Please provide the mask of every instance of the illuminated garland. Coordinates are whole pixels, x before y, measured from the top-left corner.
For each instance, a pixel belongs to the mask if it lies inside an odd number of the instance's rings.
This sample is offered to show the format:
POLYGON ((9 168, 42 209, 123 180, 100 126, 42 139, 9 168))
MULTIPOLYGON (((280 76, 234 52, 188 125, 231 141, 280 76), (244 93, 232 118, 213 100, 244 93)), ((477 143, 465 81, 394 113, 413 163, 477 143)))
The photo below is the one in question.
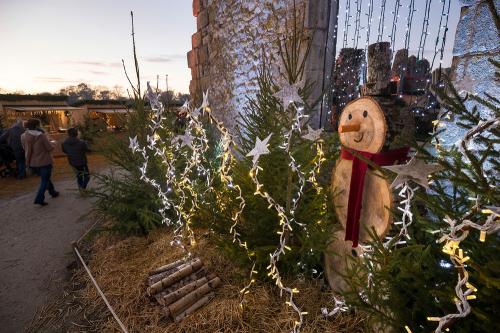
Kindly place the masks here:
POLYGON ((144 160, 140 168, 141 179, 156 188, 162 203, 159 211, 162 217, 162 222, 168 225, 174 225, 174 240, 170 243, 180 247, 190 256, 191 254, 183 244, 184 232, 186 233, 192 246, 196 243, 193 231, 191 227, 191 219, 199 205, 199 199, 204 197, 193 189, 194 184, 190 177, 193 172, 197 172, 195 179, 205 175, 207 191, 211 189, 211 181, 210 171, 203 166, 202 159, 209 147, 206 133, 202 125, 197 119, 199 113, 199 109, 192 109, 187 101, 182 108, 189 112, 189 122, 184 134, 175 136, 167 143, 157 133, 163 126, 165 108, 151 88, 148 82, 147 97, 153 110, 149 127, 152 134, 147 136, 147 147, 140 147, 137 141, 137 137, 130 138, 130 147, 133 153, 139 152, 144 160), (147 176, 147 170, 149 159, 148 151, 153 152, 155 156, 161 157, 161 163, 166 166, 165 176, 166 181, 163 187, 155 180, 147 176), (177 174, 174 164, 176 154, 182 155, 187 161, 183 171, 177 174), (166 211, 173 209, 177 218, 174 222, 167 216, 166 211), (177 204, 169 197, 175 194, 179 200, 177 204), (167 152, 165 147, 171 147, 173 151, 167 152), (190 149, 181 149, 186 146, 190 149))
MULTIPOLYGON (((500 223, 498 223, 499 213, 498 208, 492 207, 480 208, 479 197, 469 199, 475 201, 475 203, 471 210, 463 216, 459 224, 454 220, 447 216, 444 220, 449 226, 449 232, 444 234, 437 242, 444 243, 443 248, 443 252, 449 255, 451 260, 458 272, 458 277, 455 289, 456 296, 455 303, 458 312, 453 314, 448 314, 442 317, 428 317, 428 321, 438 321, 438 326, 434 332, 441 333, 443 328, 446 328, 453 323, 456 319, 465 317, 470 313, 471 309, 468 301, 477 298, 472 294, 478 290, 468 282, 469 275, 464 264, 470 257, 464 255, 463 251, 460 247, 460 243, 467 238, 471 229, 475 229, 480 231, 480 241, 484 243, 486 234, 495 232, 500 230, 500 223), (488 215, 487 220, 482 224, 477 224, 468 219, 475 212, 481 212, 488 215)), ((500 126, 500 116, 480 123, 468 131, 460 141, 458 145, 460 151, 465 158, 467 158, 468 152, 468 146, 471 140, 480 134, 491 129, 500 126)), ((439 118, 434 123, 434 127, 433 134, 437 134, 437 128, 444 125, 441 123, 442 117, 449 117, 448 113, 439 118)), ((440 151, 440 142, 436 139, 435 144, 437 151, 440 151)), ((433 233, 441 233, 445 231, 439 230, 433 233)))
POLYGON ((259 273, 255 269, 255 261, 252 257, 256 255, 251 251, 249 249, 246 241, 242 241, 239 233, 237 230, 237 226, 240 220, 241 215, 246 205, 245 199, 243 197, 241 187, 237 184, 235 184, 231 173, 232 164, 233 166, 235 159, 232 148, 237 147, 230 133, 223 123, 214 116, 209 106, 208 95, 208 91, 203 94, 203 102, 201 107, 208 116, 211 123, 213 123, 221 135, 222 149, 222 157, 219 175, 221 180, 227 187, 236 191, 237 195, 236 199, 239 203, 238 208, 231 216, 232 224, 229 231, 233 238, 233 243, 237 243, 239 247, 244 249, 248 258, 252 263, 252 267, 249 274, 249 281, 240 292, 241 296, 240 305, 242 309, 245 301, 245 297, 250 291, 251 286, 256 282, 252 275, 259 273))
MULTIPOLYGON (((259 171, 264 171, 259 165, 259 160, 260 156, 270 153, 267 147, 271 134, 264 140, 257 139, 254 149, 247 154, 247 156, 253 156, 253 165, 249 175, 256 187, 255 195, 259 196, 265 199, 269 205, 268 209, 273 209, 278 213, 280 229, 277 233, 280 240, 279 246, 270 255, 270 263, 267 267, 268 275, 273 279, 280 290, 280 297, 284 292, 289 296, 285 303, 289 306, 297 313, 299 319, 294 322, 293 332, 299 332, 303 322, 303 316, 308 313, 303 311, 294 303, 294 295, 300 292, 297 288, 285 287, 282 282, 282 278, 277 265, 280 259, 280 256, 285 254, 287 250, 292 250, 287 244, 288 235, 293 231, 292 224, 294 223, 302 227, 307 232, 306 225, 298 222, 295 218, 295 212, 302 197, 305 185, 308 180, 319 194, 322 190, 317 181, 317 175, 320 171, 321 165, 325 160, 320 137, 322 130, 313 130, 309 127, 309 132, 301 138, 315 142, 316 146, 316 155, 313 160, 313 166, 306 180, 306 175, 302 170, 301 164, 299 166, 291 152, 292 137, 296 131, 299 135, 302 132, 303 122, 301 122, 309 116, 304 115, 304 107, 297 107, 296 102, 300 102, 301 98, 298 93, 300 83, 289 84, 288 82, 284 82, 282 88, 274 96, 281 99, 283 108, 287 110, 290 104, 292 105, 290 117, 291 121, 291 130, 285 130, 283 136, 285 140, 277 147, 286 152, 289 160, 288 166, 290 171, 298 176, 298 189, 296 193, 290 197, 287 196, 287 203, 290 199, 290 207, 285 208, 278 203, 268 192, 264 190, 264 185, 259 181, 258 177, 259 171)), ((290 173, 288 181, 293 177, 290 173)))
MULTIPOLYGON (((447 328, 455 319, 466 317, 471 311, 469 300, 476 299, 476 295, 472 294, 478 290, 468 282, 469 276, 464 263, 470 259, 467 255, 464 258, 464 253, 459 244, 468 237, 470 229, 475 229, 480 231, 480 241, 484 243, 486 234, 494 233, 500 229, 500 222, 498 224, 499 212, 491 209, 484 209, 480 211, 489 216, 483 224, 477 224, 465 218, 458 225, 456 220, 447 217, 443 220, 450 225, 449 232, 441 237, 438 241, 440 243, 445 243, 443 247, 443 252, 449 255, 451 260, 458 272, 458 280, 455 288, 456 296, 455 303, 458 313, 448 314, 442 317, 428 317, 428 321, 438 321, 438 326, 434 332, 441 333, 443 328, 447 328)), ((473 209, 479 209, 478 203, 473 209)))
MULTIPOLYGON (((152 135, 147 134, 147 147, 141 147, 138 142, 137 136, 133 138, 129 138, 130 143, 129 147, 133 153, 139 152, 143 159, 143 163, 139 169, 141 173, 140 179, 151 185, 158 191, 158 195, 162 203, 159 211, 162 218, 162 223, 169 225, 176 224, 176 235, 183 225, 182 221, 173 222, 165 213, 172 207, 178 216, 182 214, 181 210, 169 196, 173 191, 173 187, 176 187, 175 174, 175 168, 171 162, 171 157, 167 153, 164 147, 166 146, 163 140, 156 132, 162 128, 162 123, 164 120, 164 107, 158 99, 158 95, 153 92, 148 82, 147 91, 147 98, 149 99, 153 115, 150 121, 150 127, 152 135), (153 151, 155 155, 162 157, 162 163, 167 167, 166 176, 165 191, 157 181, 147 176, 147 170, 149 159, 148 150, 153 151), (163 148, 158 147, 161 145, 163 148)), ((190 257, 190 253, 185 247, 180 239, 174 239, 173 243, 182 248, 190 257)))
POLYGON ((351 17, 350 12, 351 3, 350 0, 346 0, 346 4, 345 17, 343 33, 343 41, 342 48, 343 48, 347 47, 348 33, 350 25, 349 22, 349 18, 351 17))
POLYGON ((280 256, 285 254, 285 250, 291 250, 291 248, 286 245, 286 234, 293 231, 290 219, 288 219, 284 208, 275 201, 266 191, 262 191, 264 185, 259 182, 258 176, 259 170, 263 170, 258 164, 258 158, 249 173, 249 175, 256 186, 256 190, 254 194, 260 196, 266 200, 269 204, 268 208, 274 208, 276 211, 280 220, 279 223, 281 230, 277 232, 280 238, 280 243, 276 250, 270 255, 270 263, 267 267, 269 276, 273 279, 280 290, 280 296, 282 297, 285 291, 289 296, 288 300, 286 304, 291 307, 299 315, 299 320, 295 320, 293 331, 294 333, 299 332, 303 322, 303 316, 308 312, 302 312, 295 303, 293 299, 294 295, 300 291, 298 289, 294 288, 285 287, 282 282, 282 279, 277 266, 280 256))
POLYGON ((401 185, 401 191, 397 194, 401 197, 400 205, 397 209, 402 213, 400 221, 394 222, 394 225, 399 226, 400 230, 398 234, 394 236, 387 236, 384 245, 388 249, 391 245, 393 246, 406 244, 405 237, 408 241, 411 239, 408 232, 408 228, 413 222, 413 215, 411 211, 411 202, 417 189, 417 187, 413 188, 406 182, 401 185))

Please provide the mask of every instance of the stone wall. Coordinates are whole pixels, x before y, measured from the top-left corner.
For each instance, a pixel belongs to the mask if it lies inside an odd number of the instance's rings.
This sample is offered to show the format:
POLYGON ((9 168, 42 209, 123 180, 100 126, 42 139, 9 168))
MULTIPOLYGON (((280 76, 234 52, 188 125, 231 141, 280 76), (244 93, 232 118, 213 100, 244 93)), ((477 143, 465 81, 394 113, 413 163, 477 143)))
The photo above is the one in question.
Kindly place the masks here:
MULTIPOLYGON (((192 75, 190 86, 190 94, 198 100, 202 91, 209 90, 209 99, 215 113, 230 128, 234 130, 239 116, 243 111, 248 96, 254 96, 257 91, 257 76, 262 64, 262 52, 273 59, 272 63, 277 64, 276 32, 282 32, 286 13, 290 14, 293 0, 193 0, 193 14, 197 19, 197 32, 192 35, 192 49, 187 56, 192 75)), ((336 0, 296 0, 300 7, 302 3, 306 11, 306 27, 315 31, 312 50, 305 70, 307 77, 316 82, 319 90, 312 94, 317 98, 322 88, 325 65, 325 51, 329 25, 328 15, 330 4, 336 0)), ((321 120, 320 111, 313 115, 317 128, 321 120)), ((277 67, 272 71, 277 74, 277 67)))
MULTIPOLYGON (((500 29, 498 15, 500 7, 500 0, 461 0, 461 14, 456 33, 454 48, 454 56, 452 62, 452 80, 457 90, 478 94, 483 97, 487 94, 496 97, 500 96, 500 83, 495 74, 495 67, 487 60, 491 58, 500 61, 500 29)), ((449 123, 446 140, 448 144, 453 144, 464 135, 464 130, 454 124, 449 123)), ((485 118, 493 117, 492 111, 478 105, 478 109, 485 118)), ((469 107, 474 107, 474 101, 467 101, 469 107)))

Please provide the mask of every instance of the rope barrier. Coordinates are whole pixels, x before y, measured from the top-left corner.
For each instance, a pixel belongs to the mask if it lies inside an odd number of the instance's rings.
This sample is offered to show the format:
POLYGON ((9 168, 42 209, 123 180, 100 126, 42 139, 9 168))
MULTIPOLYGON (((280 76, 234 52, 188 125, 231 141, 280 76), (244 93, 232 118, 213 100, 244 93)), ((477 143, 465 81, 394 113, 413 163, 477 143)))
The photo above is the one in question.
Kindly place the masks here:
POLYGON ((128 333, 128 331, 113 309, 109 302, 97 283, 88 267, 81 256, 77 246, 74 246, 73 248, 77 256, 84 268, 91 280, 94 286, 103 300, 106 305, 108 309, 111 313, 123 332, 128 333))

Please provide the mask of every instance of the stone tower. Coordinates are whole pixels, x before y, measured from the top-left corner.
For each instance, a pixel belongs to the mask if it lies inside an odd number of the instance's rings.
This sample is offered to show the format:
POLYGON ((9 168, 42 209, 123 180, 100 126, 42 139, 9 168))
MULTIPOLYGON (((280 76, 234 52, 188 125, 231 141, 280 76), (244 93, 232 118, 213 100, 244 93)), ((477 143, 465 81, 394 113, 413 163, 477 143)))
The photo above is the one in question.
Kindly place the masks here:
MULTIPOLYGON (((202 91, 209 90, 209 99, 217 116, 231 129, 235 127, 237 118, 242 112, 248 96, 253 96, 257 91, 257 75, 261 66, 262 52, 269 56, 277 55, 277 49, 275 44, 276 30, 282 29, 285 15, 292 10, 293 0, 193 0, 193 14, 197 19, 197 32, 192 35, 192 50, 187 54, 188 64, 192 74, 189 93, 196 98, 200 96, 202 91)), ((335 41, 333 34, 336 21, 336 12, 338 7, 337 0, 295 0, 298 6, 304 6, 306 14, 306 29, 314 30, 313 44, 306 65, 305 72, 306 78, 316 83, 316 88, 310 99, 315 99, 319 97, 329 78, 323 73, 330 73, 335 51, 335 41)), ((327 112, 322 104, 311 114, 313 127, 324 126, 327 112)))
MULTIPOLYGON (((500 96, 500 83, 495 75, 495 66, 489 62, 490 58, 500 62, 500 21, 499 16, 500 0, 460 0, 462 8, 459 22, 457 28, 453 52, 452 69, 452 80, 457 91, 465 91, 471 93, 476 93, 483 97, 487 94, 496 97, 500 96)), ((449 123, 445 143, 454 144, 463 136, 464 130, 453 123, 449 123)), ((491 111, 477 104, 482 117, 489 118, 494 116, 491 111)), ((475 103, 469 99, 466 103, 472 108, 475 103)))

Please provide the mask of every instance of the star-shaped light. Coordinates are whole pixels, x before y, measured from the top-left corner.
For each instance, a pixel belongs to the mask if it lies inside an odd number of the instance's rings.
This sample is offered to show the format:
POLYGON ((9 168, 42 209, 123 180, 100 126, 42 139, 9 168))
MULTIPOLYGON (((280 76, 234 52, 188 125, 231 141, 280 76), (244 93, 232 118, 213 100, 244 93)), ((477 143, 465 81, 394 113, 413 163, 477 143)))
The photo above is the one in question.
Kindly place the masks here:
POLYGON ((190 102, 189 100, 185 100, 182 106, 181 105, 181 109, 185 109, 189 110, 190 102))
POLYGON ((269 154, 269 151, 267 147, 272 134, 271 134, 263 140, 260 140, 260 138, 256 137, 256 142, 254 147, 246 156, 248 157, 253 156, 253 160, 252 160, 254 165, 256 164, 261 155, 269 154))
POLYGON ((201 106, 199 107, 203 110, 209 107, 208 94, 208 90, 205 92, 203 92, 203 100, 201 106))
POLYGON ((281 100, 284 108, 286 110, 290 104, 295 103, 301 103, 303 102, 302 98, 298 95, 299 85, 300 83, 289 84, 288 82, 284 82, 282 85, 281 90, 280 90, 273 95, 275 97, 281 100))
POLYGON ((321 128, 316 130, 312 129, 308 124, 308 133, 301 137, 307 140, 312 141, 314 142, 319 140, 322 132, 323 132, 323 129, 321 128))
POLYGON ((158 97, 158 95, 154 93, 150 85, 150 83, 148 80, 147 85, 147 97, 150 102, 151 107, 154 109, 160 108, 161 106, 158 97))
POLYGON ((396 173, 397 173, 397 177, 396 177, 391 185, 392 188, 395 188, 407 181, 412 181, 428 189, 429 188, 428 177, 431 173, 438 172, 444 168, 438 164, 426 164, 423 160, 413 157, 407 164, 390 166, 385 166, 384 168, 396 173))
POLYGON ((147 162, 145 162, 140 168, 141 174, 142 174, 141 178, 143 178, 145 176, 147 169, 147 162))
POLYGON ((147 138, 148 144, 150 147, 155 145, 156 143, 156 142, 159 138, 158 134, 155 133, 155 134, 151 136, 148 133, 147 138))
POLYGON ((197 119, 200 115, 202 110, 201 106, 200 108, 193 108, 189 114, 189 117, 197 119))
POLYGON ((181 143, 181 148, 185 146, 189 147, 189 148, 193 149, 192 143, 194 138, 192 137, 190 133, 186 133, 182 135, 178 135, 172 139, 173 144, 174 143, 177 143, 179 140, 181 143))
POLYGON ((135 138, 129 138, 130 142, 129 147, 134 153, 138 148, 139 144, 138 143, 137 136, 133 137, 135 138))

